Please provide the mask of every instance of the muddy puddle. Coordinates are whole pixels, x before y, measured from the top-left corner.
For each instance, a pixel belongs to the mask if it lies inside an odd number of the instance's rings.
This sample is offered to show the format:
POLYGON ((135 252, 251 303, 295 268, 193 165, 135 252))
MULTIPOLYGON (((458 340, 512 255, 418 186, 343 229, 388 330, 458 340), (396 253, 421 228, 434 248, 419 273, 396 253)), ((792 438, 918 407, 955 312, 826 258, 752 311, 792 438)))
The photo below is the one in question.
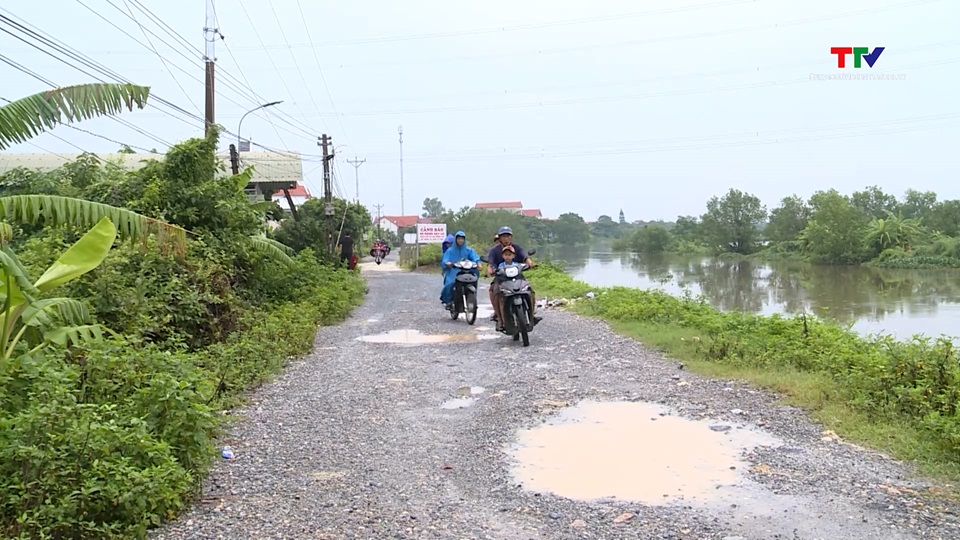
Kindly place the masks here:
POLYGON ((761 445, 779 446, 778 440, 764 433, 724 422, 690 420, 670 415, 670 409, 654 404, 635 402, 597 402, 585 401, 574 407, 566 408, 543 425, 519 432, 517 443, 509 450, 517 463, 513 470, 516 481, 529 491, 548 492, 575 500, 613 499, 659 505, 679 502, 729 505, 730 499, 761 501, 769 492, 745 476, 750 465, 739 459, 742 451, 761 445))
POLYGON ((473 342, 483 340, 496 339, 498 335, 482 334, 425 334, 417 330, 409 329, 400 329, 381 334, 360 336, 355 339, 358 341, 372 343, 398 344, 403 345, 415 345, 441 343, 464 342, 473 342))

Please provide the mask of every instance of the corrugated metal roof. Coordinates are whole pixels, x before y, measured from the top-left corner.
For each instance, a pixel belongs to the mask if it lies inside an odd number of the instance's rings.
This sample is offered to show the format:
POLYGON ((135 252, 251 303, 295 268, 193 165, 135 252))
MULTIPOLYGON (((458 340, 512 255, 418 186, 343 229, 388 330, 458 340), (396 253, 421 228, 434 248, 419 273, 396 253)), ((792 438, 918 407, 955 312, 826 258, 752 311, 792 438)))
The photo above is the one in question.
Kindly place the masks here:
MULTIPOLYGON (((247 166, 254 166, 254 174, 251 181, 255 183, 294 183, 301 182, 303 178, 302 160, 297 153, 281 154, 265 152, 245 152, 240 154, 241 169, 247 166)), ((18 167, 44 171, 52 171, 77 158, 80 154, 14 153, 0 153, 0 174, 18 167)), ((109 154, 96 154, 102 159, 120 164, 126 170, 136 170, 142 167, 144 160, 163 159, 164 155, 142 153, 136 154, 113 153, 109 154)), ((230 165, 229 153, 217 154, 229 172, 230 165)))

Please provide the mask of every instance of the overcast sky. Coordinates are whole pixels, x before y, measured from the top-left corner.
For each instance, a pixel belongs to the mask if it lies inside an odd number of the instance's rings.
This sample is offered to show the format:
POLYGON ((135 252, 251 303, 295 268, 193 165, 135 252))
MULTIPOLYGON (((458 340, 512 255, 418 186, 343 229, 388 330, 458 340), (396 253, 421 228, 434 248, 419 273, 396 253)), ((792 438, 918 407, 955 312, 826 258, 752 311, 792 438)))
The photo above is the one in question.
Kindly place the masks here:
MULTIPOLYGON (((382 202, 386 214, 401 213, 398 125, 403 125, 404 211, 419 213, 424 197, 438 197, 450 208, 486 201, 517 200, 550 216, 573 210, 588 220, 623 209, 628 220, 674 219, 678 215, 701 214, 706 200, 733 187, 756 194, 770 209, 784 196, 834 187, 847 194, 872 183, 898 195, 908 188, 937 191, 941 198, 960 198, 960 108, 956 97, 960 82, 960 3, 955 0, 733 0, 444 2, 249 0, 218 0, 216 6, 223 41, 216 41, 218 80, 217 121, 234 133, 241 115, 263 101, 284 100, 281 105, 247 116, 241 134, 269 147, 304 152, 308 187, 317 195, 323 194, 316 136, 327 132, 339 148, 340 194, 355 197, 354 168, 344 160, 359 156, 360 200, 369 206, 382 202), (834 46, 886 47, 873 67, 837 69, 834 46), (894 80, 811 80, 811 74, 885 73, 894 80)), ((0 14, 19 17, 134 82, 152 87, 154 105, 158 97, 202 117, 204 0, 138 0, 179 36, 175 38, 140 10, 136 0, 59 0, 52 2, 5 2, 0 14), (147 29, 154 52, 129 12, 147 29)), ((202 133, 202 124, 185 114, 153 106, 122 116, 144 133, 105 118, 84 122, 83 129, 132 145, 156 149, 202 133)), ((60 86, 96 80, 0 31, 0 53, 60 86)), ((14 99, 49 88, 36 79, 0 62, 0 97, 14 99)), ((117 144, 74 130, 59 127, 53 133, 90 152, 115 152, 117 144)), ((9 152, 77 152, 72 145, 46 134, 9 152)))

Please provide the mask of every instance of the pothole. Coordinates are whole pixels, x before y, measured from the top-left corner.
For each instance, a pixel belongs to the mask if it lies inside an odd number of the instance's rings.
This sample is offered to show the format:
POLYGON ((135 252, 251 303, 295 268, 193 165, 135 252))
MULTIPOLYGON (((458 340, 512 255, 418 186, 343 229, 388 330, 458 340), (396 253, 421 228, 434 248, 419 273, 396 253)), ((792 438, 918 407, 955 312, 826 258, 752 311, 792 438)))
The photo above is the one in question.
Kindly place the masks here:
POLYGON ((457 393, 462 396, 478 395, 485 392, 485 388, 478 386, 462 386, 457 389, 457 393))
POLYGON ((498 337, 497 335, 465 334, 440 334, 434 335, 428 334, 424 334, 417 330, 411 329, 401 329, 387 332, 382 334, 372 335, 365 335, 357 337, 355 340, 370 343, 379 343, 413 345, 454 342, 465 342, 494 339, 498 337))
POLYGON ((667 407, 641 402, 600 402, 584 401, 575 407, 567 408, 543 425, 519 432, 517 445, 510 452, 518 462, 513 471, 515 479, 527 490, 552 493, 566 498, 586 501, 611 498, 657 505, 669 504, 679 501, 708 503, 727 501, 731 498, 763 500, 766 490, 745 476, 748 464, 740 458, 741 452, 759 446, 779 446, 779 440, 765 433, 746 428, 715 431, 710 428, 715 422, 690 420, 670 415, 667 407))
POLYGON ((459 397, 448 400, 439 406, 440 408, 449 410, 456 409, 461 409, 466 408, 471 406, 477 402, 477 398, 473 397, 459 397))

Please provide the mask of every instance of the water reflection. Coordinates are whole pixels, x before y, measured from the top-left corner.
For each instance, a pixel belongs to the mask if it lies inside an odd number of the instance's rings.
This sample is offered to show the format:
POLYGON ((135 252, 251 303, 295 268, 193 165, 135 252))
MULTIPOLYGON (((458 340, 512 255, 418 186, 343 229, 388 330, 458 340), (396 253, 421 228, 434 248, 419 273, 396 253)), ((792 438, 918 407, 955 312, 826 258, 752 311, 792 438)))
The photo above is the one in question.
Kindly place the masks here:
POLYGON ((864 333, 884 333, 904 338, 914 333, 960 335, 956 325, 960 318, 960 270, 898 270, 812 265, 793 261, 766 263, 751 261, 726 261, 709 257, 666 255, 636 255, 617 253, 602 248, 552 247, 540 251, 544 255, 563 264, 576 278, 598 286, 619 285, 659 289, 678 296, 688 289, 692 295, 703 295, 713 306, 726 311, 739 311, 762 314, 807 312, 841 321, 864 333))

